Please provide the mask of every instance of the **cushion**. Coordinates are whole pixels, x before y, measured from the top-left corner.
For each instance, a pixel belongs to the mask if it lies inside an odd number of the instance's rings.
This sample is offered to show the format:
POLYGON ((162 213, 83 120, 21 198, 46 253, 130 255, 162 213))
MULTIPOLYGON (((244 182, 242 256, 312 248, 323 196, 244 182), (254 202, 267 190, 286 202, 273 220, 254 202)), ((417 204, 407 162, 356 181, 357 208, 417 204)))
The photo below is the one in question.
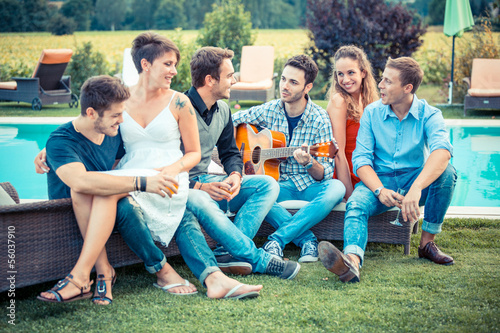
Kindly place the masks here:
MULTIPOLYGON (((282 201, 278 203, 286 209, 291 209, 298 210, 302 208, 308 203, 310 203, 308 201, 300 200, 285 200, 287 201, 282 201)), ((346 203, 342 202, 333 208, 334 211, 345 211, 345 204, 346 203)))
POLYGON ((272 78, 274 70, 274 47, 270 46, 243 46, 240 69, 240 80, 243 82, 256 82, 272 78))
POLYGON ((269 79, 257 82, 238 82, 231 86, 231 90, 263 90, 268 89, 272 87, 273 81, 270 79, 269 79))
POLYGON ((17 82, 15 81, 8 81, 6 82, 0 82, 0 89, 9 90, 17 90, 17 82))
MULTIPOLYGON (((308 202, 309 201, 297 200, 285 200, 287 201, 282 201, 278 203, 286 209, 289 209, 298 210, 304 207, 308 202)), ((333 211, 338 211, 345 212, 346 208, 346 204, 345 202, 341 202, 333 208, 333 211)), ((396 207, 392 207, 392 208, 388 210, 392 211, 395 211, 400 210, 396 207)), ((421 211, 424 207, 420 207, 421 211)))
MULTIPOLYGON (((471 96, 476 97, 500 97, 500 89, 477 89, 473 88, 468 90, 468 94, 471 96)), ((500 71, 499 74, 500 76, 500 71)))
POLYGON ((473 60, 471 78, 471 88, 474 89, 488 90, 491 89, 496 90, 500 90, 500 59, 485 59, 477 58, 473 60))
POLYGON ((1 187, 0 188, 0 206, 3 205, 12 205, 16 204, 16 203, 5 190, 1 187))

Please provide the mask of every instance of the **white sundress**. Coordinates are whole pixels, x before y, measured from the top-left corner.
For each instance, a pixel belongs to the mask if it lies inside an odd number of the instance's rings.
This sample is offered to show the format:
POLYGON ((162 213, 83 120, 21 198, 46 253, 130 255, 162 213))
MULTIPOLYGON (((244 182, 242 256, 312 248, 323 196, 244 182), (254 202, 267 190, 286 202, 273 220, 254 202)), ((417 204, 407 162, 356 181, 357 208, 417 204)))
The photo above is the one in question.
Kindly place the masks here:
MULTIPOLYGON (((167 106, 144 128, 137 123, 125 110, 123 114, 124 120, 120 127, 126 153, 114 170, 106 172, 118 176, 152 176, 159 173, 153 169, 170 165, 182 158, 183 154, 180 149, 180 133, 178 124, 170 110, 170 105, 176 93, 174 92, 172 98, 167 106)), ((141 207, 146 221, 154 240, 158 241, 167 247, 171 240, 183 216, 187 200, 189 184, 189 177, 187 171, 178 175, 179 186, 177 194, 170 199, 164 198, 157 194, 144 192, 130 193, 141 207), (173 216, 167 217, 169 200, 171 200, 171 212, 173 216)))

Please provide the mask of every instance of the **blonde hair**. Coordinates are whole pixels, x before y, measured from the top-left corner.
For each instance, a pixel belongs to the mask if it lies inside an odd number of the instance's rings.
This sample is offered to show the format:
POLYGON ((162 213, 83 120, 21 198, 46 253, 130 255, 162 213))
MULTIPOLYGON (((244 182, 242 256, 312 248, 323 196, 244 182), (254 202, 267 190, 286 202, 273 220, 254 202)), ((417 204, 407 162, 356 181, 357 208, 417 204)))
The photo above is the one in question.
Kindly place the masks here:
POLYGON ((333 71, 330 89, 327 96, 329 100, 335 93, 339 93, 344 99, 347 105, 347 115, 348 119, 352 119, 358 122, 362 114, 358 101, 353 99, 351 95, 340 86, 336 70, 336 64, 339 59, 348 58, 357 61, 361 72, 365 72, 366 74, 361 83, 361 93, 363 106, 365 107, 379 99, 379 96, 376 82, 374 78, 371 64, 368 60, 365 52, 361 49, 353 45, 347 45, 339 48, 335 54, 334 58, 333 71))

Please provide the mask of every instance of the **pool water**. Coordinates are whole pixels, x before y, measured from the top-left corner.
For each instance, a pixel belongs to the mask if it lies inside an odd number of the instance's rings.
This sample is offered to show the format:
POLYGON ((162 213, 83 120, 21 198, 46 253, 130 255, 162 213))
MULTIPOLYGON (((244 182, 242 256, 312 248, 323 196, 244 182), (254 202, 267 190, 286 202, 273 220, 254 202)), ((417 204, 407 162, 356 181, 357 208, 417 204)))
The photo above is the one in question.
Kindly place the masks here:
POLYGON ((451 162, 457 171, 458 178, 451 206, 458 206, 500 207, 500 127, 449 127, 450 139, 454 149, 454 155, 451 162))
MULTIPOLYGON (((458 180, 451 206, 458 206, 500 207, 500 127, 466 127, 452 126, 448 128, 450 135, 450 140, 454 147, 454 155, 452 162, 458 172, 458 180)), ((22 199, 48 199, 47 193, 46 176, 35 173, 33 161, 38 152, 43 148, 50 133, 60 125, 9 124, 9 125, 0 124, 0 182, 10 181, 14 185, 22 199)))
POLYGON ((36 173, 33 161, 38 152, 45 147, 46 142, 50 133, 60 125, 46 125, 22 124, 0 125, 0 126, 0 182, 10 182, 17 190, 21 199, 47 199, 48 195, 47 190, 46 175, 41 175, 36 173))

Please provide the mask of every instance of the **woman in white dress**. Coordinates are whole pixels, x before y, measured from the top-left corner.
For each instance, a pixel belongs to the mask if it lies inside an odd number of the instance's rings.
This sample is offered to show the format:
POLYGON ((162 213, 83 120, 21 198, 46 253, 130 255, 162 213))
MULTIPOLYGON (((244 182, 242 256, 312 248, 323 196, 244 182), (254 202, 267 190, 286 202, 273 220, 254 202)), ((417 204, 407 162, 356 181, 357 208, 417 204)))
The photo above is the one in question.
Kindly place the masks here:
MULTIPOLYGON (((123 114, 123 122, 120 127, 126 153, 117 166, 116 170, 108 172, 114 175, 137 176, 137 187, 140 187, 141 176, 150 176, 160 172, 173 180, 168 186, 172 190, 163 197, 154 193, 138 192, 131 193, 142 209, 146 221, 154 239, 166 245, 170 242, 184 213, 188 192, 189 182, 188 171, 200 161, 201 155, 196 116, 189 100, 185 95, 170 89, 172 79, 177 73, 176 67, 181 56, 176 45, 168 39, 155 33, 147 32, 134 38, 132 54, 139 73, 139 80, 136 86, 130 88, 131 96, 125 105, 126 110, 123 114), (181 137, 184 147, 184 156, 180 149, 181 137)), ((102 197, 72 192, 73 207, 79 224, 99 223, 109 225, 114 225, 117 201, 129 194, 102 197)), ((158 287, 172 286, 167 291, 172 294, 196 294, 196 287, 179 276, 169 264, 165 263, 161 277, 158 275, 158 287)), ((105 274, 99 274, 94 303, 105 305, 112 303, 111 288, 116 278, 115 270, 109 265, 105 274)), ((58 290, 63 299, 70 299, 73 287, 58 290)), ((50 292, 44 292, 39 298, 43 300, 55 300, 55 295, 50 292)), ((83 251, 78 261, 92 262, 92 266, 98 258, 86 258, 82 261, 83 251)), ((70 274, 72 276, 79 275, 76 267, 81 267, 77 264, 70 274)), ((100 255, 106 255, 104 247, 100 255)), ((92 267, 84 267, 89 273, 92 267)))

